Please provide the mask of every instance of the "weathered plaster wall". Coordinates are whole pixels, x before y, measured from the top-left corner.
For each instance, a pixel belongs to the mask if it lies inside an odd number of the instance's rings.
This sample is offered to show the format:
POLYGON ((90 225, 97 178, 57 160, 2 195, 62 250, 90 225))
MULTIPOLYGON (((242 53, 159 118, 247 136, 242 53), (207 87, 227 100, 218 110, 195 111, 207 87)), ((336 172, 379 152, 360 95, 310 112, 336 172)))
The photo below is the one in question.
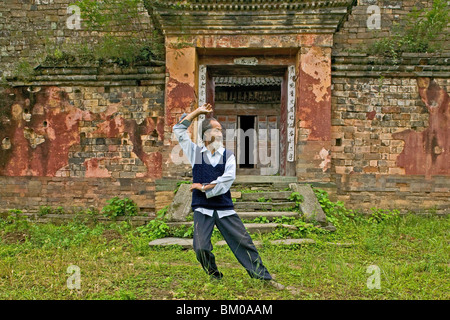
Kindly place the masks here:
POLYGON ((336 183, 337 197, 353 207, 368 209, 372 207, 399 207, 415 211, 429 209, 437 209, 443 212, 449 209, 450 181, 450 164, 448 150, 449 125, 448 120, 448 94, 450 87, 450 82, 448 78, 433 79, 425 77, 391 77, 387 78, 363 77, 348 78, 336 76, 332 80, 333 85, 332 102, 332 124, 331 169, 332 181, 336 183))
POLYGON ((399 167, 404 167, 406 175, 425 175, 428 179, 433 175, 445 175, 449 173, 450 169, 450 110, 449 95, 444 88, 440 87, 437 80, 422 77, 417 79, 417 86, 421 100, 426 106, 428 113, 428 125, 426 129, 420 132, 412 129, 407 129, 393 134, 393 138, 403 140, 404 144, 402 152, 397 158, 396 163, 399 167))
POLYGON ((105 87, 71 87, 65 88, 49 86, 47 87, 37 87, 38 92, 29 92, 36 87, 18 87, 5 90, 5 94, 9 99, 3 101, 0 139, 3 143, 1 147, 1 175, 10 176, 118 177, 137 178, 147 177, 154 178, 161 177, 161 155, 154 146, 162 144, 163 130, 162 110, 155 110, 150 99, 143 96, 160 95, 154 87, 114 88, 112 92, 105 93, 105 87), (81 99, 82 106, 76 108, 71 98, 77 95, 92 96, 91 99, 81 99), (103 100, 105 104, 98 107, 99 100, 103 100), (132 112, 133 107, 136 111, 132 112))
MULTIPOLYGON (((190 167, 184 156, 183 162, 179 160, 182 154, 181 148, 175 149, 178 143, 175 138, 172 132, 173 127, 179 120, 182 114, 191 112, 196 104, 197 53, 194 47, 175 49, 171 47, 171 40, 166 41, 166 73, 165 104, 164 110, 165 122, 164 149, 162 150, 163 164, 163 176, 179 179, 189 171, 190 167), (178 152, 173 151, 178 150, 178 152)), ((194 124, 188 129, 193 133, 194 124)))
MULTIPOLYGON (((47 205, 59 199, 61 206, 81 205, 84 199, 91 205, 98 207, 105 205, 105 200, 117 195, 129 195, 143 208, 155 210, 155 180, 162 178, 162 151, 164 132, 164 68, 143 67, 140 72, 131 69, 119 75, 109 74, 110 81, 76 81, 75 69, 60 69, 61 75, 46 76, 47 80, 59 79, 59 85, 49 85, 44 81, 8 88, 3 92, 0 107, 0 175, 5 188, 0 200, 8 207, 17 207, 47 205), (20 190, 15 185, 17 180, 21 186, 20 190), (71 71, 71 76, 63 76, 71 71), (156 80, 147 80, 151 76, 156 80), (120 80, 124 78, 137 80, 120 80), (57 185, 59 189, 50 186, 57 185)), ((98 69, 99 77, 108 77, 106 69, 98 69)))
POLYGON ((315 181, 330 182, 330 174, 328 158, 328 151, 330 150, 331 128, 331 67, 332 37, 320 35, 316 36, 303 37, 303 45, 299 51, 298 62, 299 67, 297 85, 298 89, 297 100, 297 113, 298 129, 297 134, 298 140, 297 152, 296 175, 300 181, 315 181))

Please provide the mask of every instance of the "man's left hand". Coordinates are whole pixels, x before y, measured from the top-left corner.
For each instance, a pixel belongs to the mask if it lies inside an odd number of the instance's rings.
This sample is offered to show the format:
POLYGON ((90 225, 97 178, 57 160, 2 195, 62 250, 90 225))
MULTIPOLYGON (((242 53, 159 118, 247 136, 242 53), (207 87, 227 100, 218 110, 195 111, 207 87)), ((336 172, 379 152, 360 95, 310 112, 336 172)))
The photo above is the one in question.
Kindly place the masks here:
POLYGON ((194 189, 200 190, 200 192, 202 188, 202 184, 198 183, 193 183, 190 188, 191 193, 194 189))

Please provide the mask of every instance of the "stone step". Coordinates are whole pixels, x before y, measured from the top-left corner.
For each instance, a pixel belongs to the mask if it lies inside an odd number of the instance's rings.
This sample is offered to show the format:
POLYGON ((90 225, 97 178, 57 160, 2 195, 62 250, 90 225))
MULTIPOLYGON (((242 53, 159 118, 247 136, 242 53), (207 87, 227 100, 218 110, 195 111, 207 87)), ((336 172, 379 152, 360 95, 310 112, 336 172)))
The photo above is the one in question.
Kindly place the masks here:
MULTIPOLYGON (((279 225, 280 226, 293 230, 297 230, 298 228, 292 225, 275 223, 244 223, 244 227, 245 226, 249 233, 269 233, 276 229, 279 225)), ((171 228, 178 228, 184 226, 188 226, 188 227, 192 226, 193 222, 191 221, 187 221, 185 222, 168 222, 167 225, 171 228)), ((328 225, 324 226, 318 226, 327 231, 334 232, 336 231, 336 227, 329 223, 328 225)), ((257 215, 260 216, 262 215, 257 215)))
POLYGON ((230 189, 231 192, 235 191, 236 192, 240 192, 244 191, 243 193, 250 191, 251 192, 270 192, 287 191, 291 191, 287 189, 289 188, 289 186, 284 184, 283 185, 263 184, 251 184, 253 185, 245 184, 233 184, 231 188, 230 189))
POLYGON ((231 191, 238 191, 244 189, 257 190, 274 191, 278 191, 283 190, 289 188, 289 184, 298 182, 296 177, 272 176, 244 175, 237 175, 232 187, 231 186, 231 191))
POLYGON ((251 233, 261 233, 261 234, 265 233, 269 233, 275 230, 279 225, 278 223, 245 223, 244 225, 248 232, 251 233))
MULTIPOLYGON (((276 229, 280 224, 276 223, 244 223, 245 228, 247 229, 249 233, 269 233, 276 229)), ((190 226, 194 223, 191 221, 187 222, 175 222, 167 223, 167 225, 171 228, 177 228, 183 226, 190 226)), ((282 226, 288 227, 295 228, 295 226, 284 225, 282 226)))
POLYGON ((246 212, 248 211, 244 211, 242 212, 238 212, 239 217, 244 220, 251 220, 260 217, 264 217, 268 219, 270 221, 274 219, 274 218, 278 218, 287 217, 287 218, 294 217, 299 217, 299 213, 294 211, 270 211, 264 212, 254 211, 246 212))
POLYGON ((242 192, 240 193, 240 197, 236 197, 237 201, 256 201, 261 198, 274 200, 280 200, 289 201, 288 199, 292 193, 292 191, 266 191, 262 192, 254 192, 250 193, 242 192))
MULTIPOLYGON (((231 196, 235 201, 234 205, 236 212, 244 212, 259 211, 263 212, 274 211, 293 211, 297 204, 296 202, 287 199, 293 192, 297 192, 303 197, 303 201, 300 203, 299 208, 307 222, 316 221, 323 227, 330 231, 334 231, 335 227, 327 221, 325 214, 311 186, 307 184, 290 183, 290 181, 294 181, 296 177, 262 176, 238 176, 234 189, 231 190, 231 196), (262 191, 264 192, 252 192, 248 193, 240 191, 238 191, 250 188, 250 190, 257 188, 269 188, 262 191), (272 200, 267 202, 260 202, 256 200, 263 198, 266 200, 272 200), (279 184, 288 185, 288 188, 280 186, 279 184)), ((172 204, 168 208, 166 217, 171 221, 177 221, 184 222, 191 212, 191 199, 192 195, 188 184, 181 184, 172 204)))
POLYGON ((296 177, 278 176, 271 176, 249 175, 236 175, 236 179, 234 180, 234 184, 244 184, 248 185, 253 184, 259 184, 263 183, 268 184, 280 183, 285 184, 294 183, 298 182, 296 177))
POLYGON ((260 211, 269 210, 277 210, 288 209, 292 208, 296 206, 296 202, 285 201, 287 202, 236 202, 234 203, 234 207, 237 212, 242 211, 251 211, 262 210, 260 211))
POLYGON ((169 237, 165 238, 162 238, 151 241, 149 244, 150 247, 164 246, 168 246, 177 245, 182 247, 185 249, 193 249, 193 239, 187 238, 182 238, 169 237))

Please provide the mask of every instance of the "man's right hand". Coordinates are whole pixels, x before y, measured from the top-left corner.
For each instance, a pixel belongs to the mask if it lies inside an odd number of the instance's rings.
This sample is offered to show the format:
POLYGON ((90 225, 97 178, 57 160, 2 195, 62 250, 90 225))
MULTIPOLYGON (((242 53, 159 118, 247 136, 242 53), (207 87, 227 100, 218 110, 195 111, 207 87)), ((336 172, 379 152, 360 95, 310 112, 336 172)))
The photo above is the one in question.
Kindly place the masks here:
POLYGON ((198 115, 203 114, 207 114, 212 112, 213 111, 212 106, 208 103, 206 103, 204 104, 195 110, 198 114, 198 115))
POLYGON ((202 114, 207 114, 213 112, 213 108, 212 107, 209 103, 206 103, 201 106, 187 115, 184 119, 192 122, 195 118, 202 114))

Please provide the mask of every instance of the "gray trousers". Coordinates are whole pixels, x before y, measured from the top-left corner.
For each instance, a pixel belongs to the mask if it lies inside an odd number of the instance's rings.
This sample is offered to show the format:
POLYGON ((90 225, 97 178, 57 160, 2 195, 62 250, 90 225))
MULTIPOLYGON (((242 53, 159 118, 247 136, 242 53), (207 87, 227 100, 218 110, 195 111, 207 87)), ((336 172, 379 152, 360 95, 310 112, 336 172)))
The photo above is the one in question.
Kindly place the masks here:
POLYGON ((252 278, 268 280, 272 279, 271 275, 263 264, 258 252, 242 222, 237 214, 232 215, 221 218, 218 217, 217 211, 214 211, 212 218, 197 211, 194 211, 194 227, 193 246, 198 260, 206 272, 211 275, 219 273, 215 260, 214 254, 212 253, 213 247, 211 243, 211 236, 213 231, 214 225, 216 225, 235 256, 252 278))

